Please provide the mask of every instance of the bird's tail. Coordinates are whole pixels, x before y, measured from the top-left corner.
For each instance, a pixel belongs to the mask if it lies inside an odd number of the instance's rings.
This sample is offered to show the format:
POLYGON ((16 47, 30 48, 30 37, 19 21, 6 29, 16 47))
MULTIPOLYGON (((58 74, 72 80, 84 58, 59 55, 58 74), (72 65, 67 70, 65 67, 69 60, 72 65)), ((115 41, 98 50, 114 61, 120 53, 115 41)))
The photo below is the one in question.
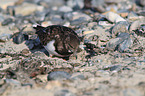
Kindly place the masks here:
POLYGON ((40 26, 42 25, 33 25, 33 28, 36 29, 36 34, 38 34, 38 32, 47 32, 45 31, 46 29, 47 28, 40 26))

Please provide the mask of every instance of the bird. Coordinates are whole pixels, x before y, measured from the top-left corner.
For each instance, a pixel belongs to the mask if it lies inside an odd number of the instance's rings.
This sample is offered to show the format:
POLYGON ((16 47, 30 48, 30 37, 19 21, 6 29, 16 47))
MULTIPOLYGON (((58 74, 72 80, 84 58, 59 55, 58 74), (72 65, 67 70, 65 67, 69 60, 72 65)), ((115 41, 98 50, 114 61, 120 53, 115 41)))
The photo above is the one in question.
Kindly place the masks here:
POLYGON ((74 30, 68 27, 60 25, 52 25, 45 27, 44 27, 40 25, 37 25, 32 27, 36 30, 36 34, 37 34, 40 41, 43 46, 49 53, 51 57, 54 56, 60 57, 65 58, 63 57, 68 57, 73 54, 75 56, 76 56, 76 52, 80 44, 80 39, 77 34, 74 30))

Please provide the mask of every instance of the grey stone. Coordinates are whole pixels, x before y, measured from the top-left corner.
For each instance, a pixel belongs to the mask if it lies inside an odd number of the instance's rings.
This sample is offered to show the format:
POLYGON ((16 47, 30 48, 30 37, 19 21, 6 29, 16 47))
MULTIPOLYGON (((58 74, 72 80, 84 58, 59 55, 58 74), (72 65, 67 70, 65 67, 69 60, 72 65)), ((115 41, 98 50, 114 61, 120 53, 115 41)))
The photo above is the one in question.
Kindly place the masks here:
POLYGON ((17 34, 18 35, 13 38, 13 42, 17 43, 15 44, 20 44, 21 43, 25 40, 24 36, 22 32, 21 32, 17 34))
POLYGON ((77 96, 75 94, 66 89, 62 89, 64 90, 59 90, 53 95, 56 96, 77 96))
POLYGON ((110 50, 117 50, 121 52, 124 52, 125 50, 125 49, 129 48, 132 44, 133 43, 131 39, 129 34, 127 33, 121 33, 116 37, 118 38, 112 39, 107 43, 107 48, 110 50))
POLYGON ((52 17, 51 22, 53 23, 51 24, 59 25, 63 25, 64 23, 64 21, 60 18, 52 17))
POLYGON ((69 21, 73 20, 73 14, 70 12, 68 12, 63 15, 64 19, 69 20, 69 21))
POLYGON ((121 21, 119 22, 113 26, 112 31, 111 30, 112 34, 113 38, 114 37, 120 32, 126 32, 127 33, 128 32, 129 24, 129 23, 125 21, 121 21))
POLYGON ((80 79, 84 80, 85 78, 86 77, 82 74, 78 72, 79 73, 73 73, 71 77, 70 78, 74 80, 80 79))
POLYGON ((91 20, 92 18, 88 15, 81 12, 74 12, 72 13, 73 15, 72 21, 73 20, 81 18, 86 18, 87 21, 91 20))
POLYGON ((75 10, 82 9, 84 6, 84 0, 68 0, 67 3, 67 5, 74 9, 75 10))
POLYGON ((5 18, 4 17, 1 13, 0 15, 0 24, 3 22, 5 18))
POLYGON ((62 71, 53 71, 55 72, 50 72, 52 73, 48 74, 47 80, 49 81, 50 80, 64 80, 69 79, 71 75, 69 73, 62 71))
POLYGON ((143 96, 139 90, 131 88, 126 89, 122 90, 122 95, 125 96, 143 96))
POLYGON ((63 6, 58 9, 60 12, 70 12, 74 10, 70 7, 68 6, 67 6, 63 6))
POLYGON ((15 84, 13 85, 21 86, 21 83, 19 81, 12 79, 5 79, 5 82, 8 83, 15 84))
POLYGON ((69 23, 72 25, 77 25, 82 24, 87 22, 86 18, 85 17, 81 17, 79 18, 74 20, 69 23))
POLYGON ((7 18, 9 19, 5 19, 2 23, 2 27, 3 26, 7 25, 13 22, 13 19, 11 18, 7 18))
POLYGON ((10 40, 12 36, 11 34, 7 34, 6 32, 6 34, 4 33, 0 35, 0 40, 5 42, 6 41, 10 40))

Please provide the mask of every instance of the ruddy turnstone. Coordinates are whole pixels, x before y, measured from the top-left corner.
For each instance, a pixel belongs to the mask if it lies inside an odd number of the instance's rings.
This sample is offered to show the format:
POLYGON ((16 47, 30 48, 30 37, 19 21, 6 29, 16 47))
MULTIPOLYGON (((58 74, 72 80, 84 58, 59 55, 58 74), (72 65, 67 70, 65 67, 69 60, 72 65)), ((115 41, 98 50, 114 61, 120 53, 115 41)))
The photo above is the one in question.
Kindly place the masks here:
POLYGON ((58 25, 54 25, 46 27, 43 27, 39 25, 36 26, 32 28, 36 29, 36 34, 38 34, 38 36, 42 45, 43 45, 45 49, 49 52, 50 56, 54 55, 60 57, 68 57, 72 54, 76 55, 76 52, 80 43, 80 41, 78 35, 70 28, 64 26, 58 25))

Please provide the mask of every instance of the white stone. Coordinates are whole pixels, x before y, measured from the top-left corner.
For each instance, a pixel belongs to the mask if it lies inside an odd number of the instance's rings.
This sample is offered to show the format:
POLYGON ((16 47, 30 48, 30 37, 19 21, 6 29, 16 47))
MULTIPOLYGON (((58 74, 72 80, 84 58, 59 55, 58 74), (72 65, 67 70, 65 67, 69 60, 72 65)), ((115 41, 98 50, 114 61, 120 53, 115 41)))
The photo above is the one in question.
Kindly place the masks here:
POLYGON ((113 12, 109 12, 106 14, 106 18, 110 21, 116 23, 122 21, 126 21, 126 20, 117 14, 113 12))

